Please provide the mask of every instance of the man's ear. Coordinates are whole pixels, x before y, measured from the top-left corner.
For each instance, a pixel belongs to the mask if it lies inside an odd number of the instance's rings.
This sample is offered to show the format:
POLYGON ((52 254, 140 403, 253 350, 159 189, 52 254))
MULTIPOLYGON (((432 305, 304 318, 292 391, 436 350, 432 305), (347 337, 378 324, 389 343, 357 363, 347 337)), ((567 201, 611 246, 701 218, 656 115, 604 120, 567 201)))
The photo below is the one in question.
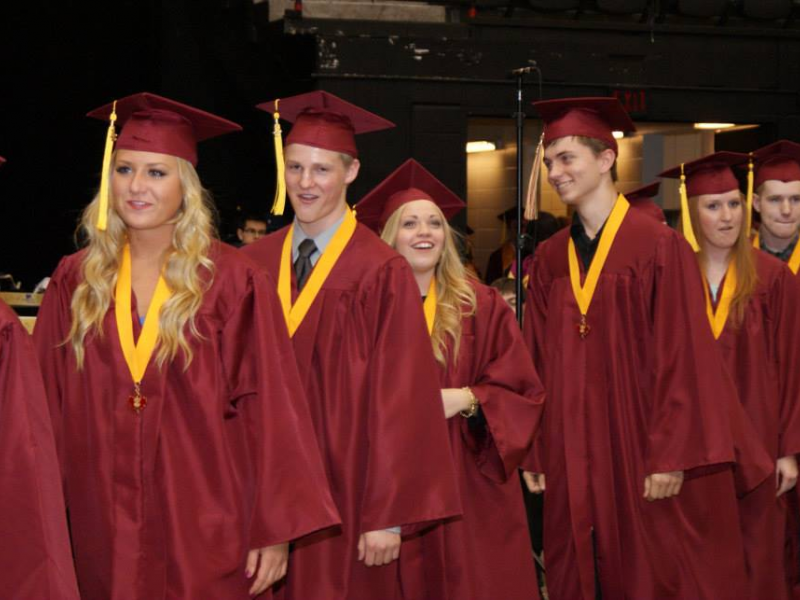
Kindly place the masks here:
POLYGON ((349 185, 357 178, 360 168, 360 162, 358 159, 354 159, 347 169, 345 177, 345 184, 349 185))
POLYGON ((603 173, 611 171, 612 168, 616 160, 616 153, 612 149, 608 148, 603 150, 599 153, 598 158, 603 173))

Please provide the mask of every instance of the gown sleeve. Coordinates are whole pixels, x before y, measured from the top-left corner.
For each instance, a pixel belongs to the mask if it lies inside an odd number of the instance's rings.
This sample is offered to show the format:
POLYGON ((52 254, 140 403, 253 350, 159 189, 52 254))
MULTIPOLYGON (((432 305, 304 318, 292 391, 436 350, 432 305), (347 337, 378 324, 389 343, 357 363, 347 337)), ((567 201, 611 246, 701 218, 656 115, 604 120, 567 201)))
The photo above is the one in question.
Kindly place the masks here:
POLYGON ((364 292, 361 322, 369 339, 365 339, 369 356, 367 380, 369 399, 366 426, 369 447, 365 467, 365 486, 361 497, 360 532, 367 532, 401 525, 404 535, 423 524, 461 514, 461 507, 439 385, 439 377, 425 323, 417 285, 404 258, 396 256, 384 265, 364 292))
POLYGON ((705 311, 705 299, 699 265, 689 245, 677 235, 669 235, 659 241, 652 285, 652 337, 655 355, 653 392, 649 423, 646 468, 648 474, 699 469, 701 473, 714 465, 737 462, 737 486, 739 490, 759 484, 771 472, 772 466, 765 449, 750 426, 738 400, 733 382, 726 373, 721 355, 712 334, 705 311))
POLYGON ((265 276, 251 274, 244 294, 234 305, 222 329, 221 350, 223 366, 228 384, 228 399, 245 418, 250 458, 254 469, 255 499, 250 526, 249 548, 260 548, 295 539, 311 532, 339 524, 340 520, 329 490, 307 403, 299 377, 286 327, 274 287, 265 276))
POLYGON ((0 490, 0 562, 3 566, 0 582, 4 597, 26 600, 45 598, 56 600, 78 600, 78 594, 67 529, 66 513, 57 458, 44 387, 33 346, 29 336, 6 306, 1 305, 3 327, 0 331, 0 490))
POLYGON ((480 402, 480 408, 486 420, 490 435, 481 438, 468 428, 468 420, 462 419, 462 430, 467 447, 478 453, 477 460, 485 476, 503 482, 513 475, 529 452, 538 429, 544 405, 544 390, 524 342, 520 330, 513 313, 495 290, 487 289, 479 300, 475 318, 477 365, 475 382, 469 386, 480 402))
POLYGON ((37 316, 33 339, 42 374, 55 442, 63 474, 62 417, 62 393, 64 381, 70 369, 74 369, 75 365, 69 365, 68 348, 64 343, 69 331, 71 320, 70 307, 72 292, 69 282, 69 274, 75 257, 65 257, 60 262, 49 283, 37 316))
POLYGON ((800 453, 800 367, 800 292, 800 279, 787 267, 781 269, 773 290, 770 290, 769 299, 773 306, 771 311, 773 332, 772 336, 776 343, 775 351, 777 356, 780 393, 780 420, 779 457, 800 453))
MULTIPOLYGON (((548 292, 547 267, 543 254, 548 246, 546 242, 535 255, 528 276, 528 282, 527 293, 524 310, 523 329, 523 338, 532 359, 534 367, 540 373, 544 373, 546 341, 545 329, 548 316, 548 309, 547 296, 548 292)), ((523 462, 522 466, 525 470, 537 473, 543 473, 543 437, 540 432, 534 439, 534 443, 523 462)))

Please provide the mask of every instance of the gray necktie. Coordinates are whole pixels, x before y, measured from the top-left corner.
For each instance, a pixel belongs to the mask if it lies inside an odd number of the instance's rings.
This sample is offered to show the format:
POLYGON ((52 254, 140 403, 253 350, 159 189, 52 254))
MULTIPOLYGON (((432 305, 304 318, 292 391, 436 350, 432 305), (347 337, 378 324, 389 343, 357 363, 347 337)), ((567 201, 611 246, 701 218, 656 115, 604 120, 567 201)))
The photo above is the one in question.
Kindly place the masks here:
POLYGON ((307 238, 301 242, 298 249, 299 255, 294 264, 294 269, 296 277, 297 289, 299 292, 304 285, 313 267, 310 258, 313 253, 318 250, 313 239, 307 238))

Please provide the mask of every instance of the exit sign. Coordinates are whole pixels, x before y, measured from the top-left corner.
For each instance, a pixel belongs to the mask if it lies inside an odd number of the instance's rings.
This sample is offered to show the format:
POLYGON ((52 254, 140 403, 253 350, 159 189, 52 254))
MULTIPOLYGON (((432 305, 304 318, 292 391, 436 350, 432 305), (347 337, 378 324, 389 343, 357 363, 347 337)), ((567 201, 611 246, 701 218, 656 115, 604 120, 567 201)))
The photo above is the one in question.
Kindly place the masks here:
POLYGON ((611 95, 619 100, 628 113, 643 113, 647 112, 647 95, 645 90, 613 90, 611 95))

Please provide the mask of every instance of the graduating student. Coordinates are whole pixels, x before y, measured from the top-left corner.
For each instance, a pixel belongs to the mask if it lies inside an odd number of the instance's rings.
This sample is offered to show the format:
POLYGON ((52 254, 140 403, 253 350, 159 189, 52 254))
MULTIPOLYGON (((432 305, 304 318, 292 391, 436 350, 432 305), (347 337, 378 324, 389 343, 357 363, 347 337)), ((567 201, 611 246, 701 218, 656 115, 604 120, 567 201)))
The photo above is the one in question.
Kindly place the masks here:
MULTIPOLYGON (((66 514, 52 429, 42 380, 35 352, 29 336, 16 315, 6 304, 0 301, 0 490, 0 564, 4 565, 0 578, 0 595, 17 600, 78 600, 78 593, 67 531, 66 514)), ((7 162, 1 156, 0 166, 7 162)))
MULTIPOLYGON (((285 184, 295 215, 293 224, 243 249, 278 282, 278 290, 321 447, 333 496, 343 520, 341 531, 309 536, 295 545, 285 586, 285 598, 303 600, 313 598, 338 599, 399 598, 416 573, 400 573, 396 559, 402 553, 401 536, 408 536, 426 524, 458 515, 461 511, 434 360, 415 281, 408 263, 355 218, 346 201, 347 186, 356 178, 360 166, 354 135, 389 128, 393 124, 325 92, 313 92, 259 105, 294 124, 285 144, 285 172, 277 180, 285 184)), ((280 143, 280 129, 276 126, 276 143, 280 143)))
MULTIPOLYGON (((548 478, 544 523, 548 590, 552 599, 629 598, 737 598, 746 583, 731 463, 736 459, 734 438, 747 424, 713 342, 702 304, 703 291, 692 250, 679 234, 642 212, 630 209, 627 200, 615 190, 614 178, 618 148, 611 130, 633 131, 633 125, 616 98, 576 98, 540 102, 535 105, 545 123, 544 154, 549 183, 576 212, 572 226, 549 239, 536 253, 526 304, 525 335, 548 394, 539 455, 533 457, 548 478)), ((766 478, 771 465, 762 448, 755 446, 752 466, 741 456, 742 487, 750 487, 766 478)), ((751 432, 739 440, 742 445, 754 443, 751 432)))
POLYGON ((747 156, 723 151, 665 171, 661 176, 676 178, 685 177, 685 193, 690 221, 684 235, 697 247, 697 257, 706 285, 705 304, 712 330, 730 373, 736 384, 739 398, 775 465, 775 475, 739 500, 739 510, 747 568, 749 598, 789 598, 784 551, 787 510, 785 493, 795 486, 798 474, 796 455, 800 450, 800 351, 796 342, 800 329, 800 289, 786 265, 768 254, 752 247, 749 236, 749 204, 745 203, 731 167, 747 162, 747 156))
POLYGON ((356 205, 360 222, 383 234, 381 238, 397 250, 411 265, 420 295, 424 298, 424 310, 433 349, 438 364, 442 400, 448 423, 450 443, 459 478, 463 516, 435 527, 404 547, 401 561, 424 561, 427 598, 443 600, 530 599, 536 588, 536 575, 517 470, 530 447, 542 413, 544 394, 513 313, 498 292, 467 275, 458 257, 454 233, 446 221, 466 206, 463 201, 413 159, 403 164, 356 205))
POLYGON ((797 240, 800 235, 800 144, 782 140, 754 152, 755 168, 753 206, 760 216, 761 224, 754 241, 754 245, 787 263, 795 276, 800 270, 800 245, 797 240))
POLYGON ((326 485, 316 440, 275 291, 257 267, 235 250, 214 240, 209 200, 195 170, 198 141, 240 129, 235 123, 171 100, 146 93, 129 96, 89 114, 110 122, 100 191, 84 212, 80 227, 88 241, 84 250, 62 259, 46 292, 34 331, 62 466, 79 584, 83 600, 178 598, 245 599, 262 591, 285 573, 288 541, 339 521, 326 485), (123 126, 112 154, 114 120, 123 126))
POLYGON ((632 208, 642 211, 655 219, 661 223, 666 224, 666 217, 661 207, 652 199, 658 194, 661 183, 657 181, 623 194, 632 208))

